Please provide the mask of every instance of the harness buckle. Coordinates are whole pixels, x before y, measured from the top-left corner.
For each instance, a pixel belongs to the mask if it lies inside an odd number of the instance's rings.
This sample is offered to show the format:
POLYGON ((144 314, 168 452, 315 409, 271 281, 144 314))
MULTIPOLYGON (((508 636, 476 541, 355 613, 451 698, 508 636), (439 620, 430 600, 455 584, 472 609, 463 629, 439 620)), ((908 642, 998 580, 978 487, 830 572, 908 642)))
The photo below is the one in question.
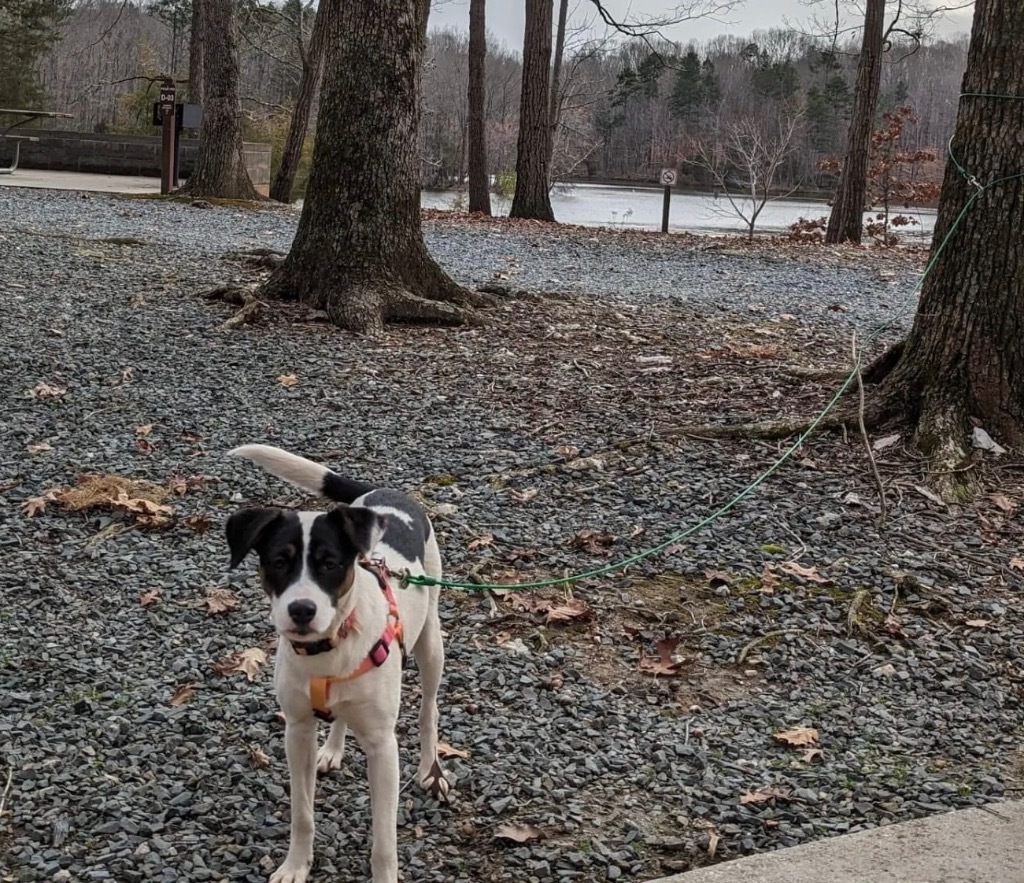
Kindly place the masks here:
POLYGON ((388 658, 390 654, 390 649, 388 644, 381 637, 373 646, 368 653, 368 657, 375 667, 380 667, 388 658))

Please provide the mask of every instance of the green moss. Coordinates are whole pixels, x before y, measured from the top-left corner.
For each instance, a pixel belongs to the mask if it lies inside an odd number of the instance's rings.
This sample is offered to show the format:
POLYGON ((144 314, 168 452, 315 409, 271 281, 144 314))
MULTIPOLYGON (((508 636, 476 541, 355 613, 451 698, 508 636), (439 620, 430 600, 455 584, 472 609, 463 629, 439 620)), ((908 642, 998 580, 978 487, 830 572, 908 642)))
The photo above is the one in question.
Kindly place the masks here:
POLYGON ((450 474, 438 474, 436 475, 429 476, 424 480, 428 483, 441 487, 445 487, 453 485, 457 483, 458 479, 454 476, 450 474))
POLYGON ((761 546, 760 550, 768 554, 785 554, 786 550, 782 545, 768 543, 761 546))

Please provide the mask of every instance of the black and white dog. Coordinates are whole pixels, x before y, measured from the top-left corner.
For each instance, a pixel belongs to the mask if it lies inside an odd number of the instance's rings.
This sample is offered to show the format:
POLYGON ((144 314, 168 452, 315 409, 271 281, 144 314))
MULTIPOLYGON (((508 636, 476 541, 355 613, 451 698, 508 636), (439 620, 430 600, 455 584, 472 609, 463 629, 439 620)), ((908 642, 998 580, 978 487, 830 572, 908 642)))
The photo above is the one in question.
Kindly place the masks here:
POLYGON ((445 797, 449 788, 437 756, 437 696, 444 660, 436 587, 394 588, 387 570, 441 578, 440 548, 424 509, 402 493, 349 480, 316 463, 267 445, 246 445, 229 453, 250 459, 287 482, 346 505, 327 512, 289 511, 278 508, 247 508, 232 514, 226 528, 233 569, 253 550, 258 553, 262 583, 271 600, 271 617, 280 637, 275 666, 275 690, 286 721, 285 742, 291 789, 291 831, 287 859, 270 878, 271 883, 306 883, 313 858, 315 772, 340 768, 347 728, 351 728, 365 752, 372 801, 372 883, 397 883, 396 821, 399 790, 399 757, 395 728, 400 705, 403 653, 414 653, 422 681, 418 783, 437 798, 445 797), (317 717, 333 720, 325 745, 317 752, 317 717))

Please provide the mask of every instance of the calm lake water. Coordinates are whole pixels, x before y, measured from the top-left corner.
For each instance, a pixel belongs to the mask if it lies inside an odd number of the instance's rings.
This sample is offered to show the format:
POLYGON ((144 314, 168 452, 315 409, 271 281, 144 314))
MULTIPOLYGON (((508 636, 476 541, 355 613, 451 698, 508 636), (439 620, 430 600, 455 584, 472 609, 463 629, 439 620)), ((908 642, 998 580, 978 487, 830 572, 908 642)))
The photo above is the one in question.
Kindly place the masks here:
MULTIPOLYGON (((552 205, 557 221, 572 224, 630 229, 660 230, 662 211, 663 191, 659 188, 575 184, 556 186, 552 194, 552 205)), ((746 224, 733 212, 726 197, 673 193, 671 202, 670 230, 700 233, 724 233, 745 232, 746 224)), ((829 207, 823 201, 787 200, 769 201, 757 221, 757 231, 776 233, 786 229, 799 218, 816 218, 828 215, 829 207)), ((917 219, 919 223, 900 232, 903 238, 931 237, 935 217, 934 210, 915 210, 901 212, 917 219)), ((421 205, 426 208, 448 209, 465 204, 465 195, 451 192, 422 192, 421 205)), ((492 211, 497 215, 507 215, 511 202, 492 196, 492 211)))

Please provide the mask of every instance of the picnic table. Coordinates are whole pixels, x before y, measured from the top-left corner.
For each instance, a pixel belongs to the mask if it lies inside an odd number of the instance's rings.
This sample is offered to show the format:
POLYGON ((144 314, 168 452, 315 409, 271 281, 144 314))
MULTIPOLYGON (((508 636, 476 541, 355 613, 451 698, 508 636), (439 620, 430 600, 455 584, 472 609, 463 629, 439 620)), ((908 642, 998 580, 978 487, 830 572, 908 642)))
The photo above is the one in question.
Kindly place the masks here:
POLYGON ((22 140, 36 141, 40 139, 29 135, 10 134, 13 129, 38 119, 74 118, 72 114, 57 112, 17 109, 10 109, 0 108, 0 117, 5 116, 23 117, 9 126, 0 133, 0 142, 10 140, 14 142, 14 155, 10 166, 4 167, 0 166, 0 174, 13 174, 17 168, 20 155, 20 144, 22 140))

